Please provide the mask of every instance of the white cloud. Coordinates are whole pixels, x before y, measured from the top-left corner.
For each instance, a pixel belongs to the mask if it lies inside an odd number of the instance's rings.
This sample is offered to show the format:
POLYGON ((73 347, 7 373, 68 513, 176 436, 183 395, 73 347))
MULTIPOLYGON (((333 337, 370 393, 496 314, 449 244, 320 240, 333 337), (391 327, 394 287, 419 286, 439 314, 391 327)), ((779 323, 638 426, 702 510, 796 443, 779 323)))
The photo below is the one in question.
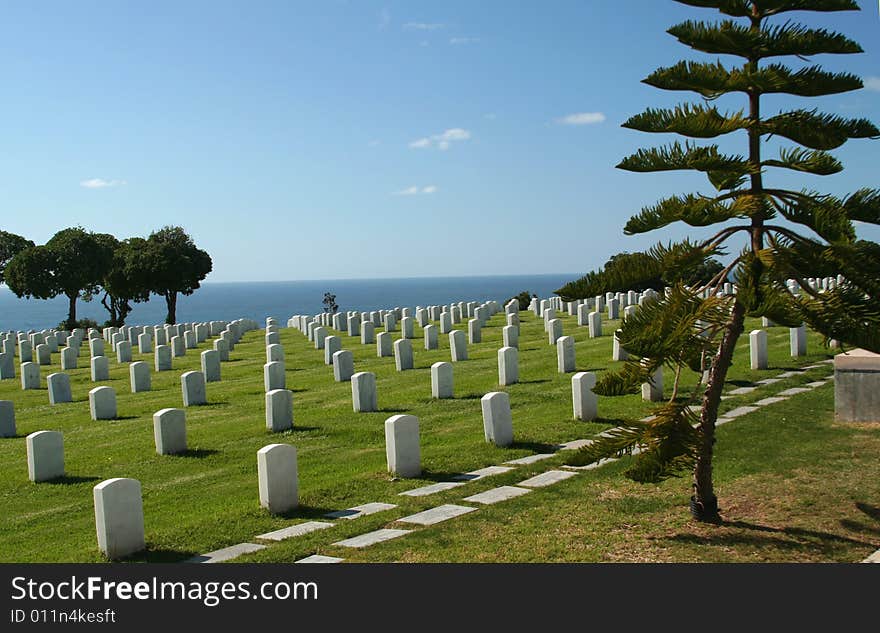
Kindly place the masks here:
POLYGON ((863 82, 866 89, 877 92, 880 92, 880 77, 872 76, 865 78, 863 82))
POLYGON ((410 30, 414 30, 431 31, 444 28, 446 25, 442 23, 428 23, 414 22, 410 22, 403 25, 403 29, 410 30))
POLYGON ((122 186, 128 184, 123 180, 107 180, 99 178, 94 178, 86 180, 80 182, 80 186, 92 189, 122 186))
POLYGON ((423 187, 413 186, 392 193, 392 195, 408 196, 415 195, 423 195, 432 194, 438 191, 438 187, 434 185, 428 185, 423 187))
POLYGON ((410 143, 408 147, 419 149, 430 148, 435 147, 440 150, 448 150, 453 142, 463 141, 471 138, 471 133, 467 130, 460 128, 450 128, 441 133, 419 139, 410 143))
POLYGON ((450 45, 461 45, 465 44, 478 43, 481 39, 474 37, 454 37, 449 40, 450 45))
POLYGON ((583 112, 581 113, 575 113, 557 119, 557 123, 568 125, 577 125, 596 124, 604 122, 606 118, 604 114, 600 112, 583 112))

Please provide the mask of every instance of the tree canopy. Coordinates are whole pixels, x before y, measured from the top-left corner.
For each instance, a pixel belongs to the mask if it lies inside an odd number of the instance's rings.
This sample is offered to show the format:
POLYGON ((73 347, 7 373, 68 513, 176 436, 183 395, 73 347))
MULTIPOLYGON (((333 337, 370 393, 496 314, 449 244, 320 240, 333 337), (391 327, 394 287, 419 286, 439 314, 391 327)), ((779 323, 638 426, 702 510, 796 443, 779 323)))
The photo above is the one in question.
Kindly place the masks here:
POLYGON ((725 268, 695 289, 674 283, 669 293, 646 303, 622 324, 619 341, 632 356, 620 371, 603 375, 595 391, 609 395, 633 392, 664 364, 677 375, 671 399, 656 410, 650 421, 627 421, 578 453, 573 463, 587 463, 606 456, 637 453, 627 475, 638 481, 655 481, 692 469, 694 493, 690 510, 698 520, 714 521, 720 518, 711 475, 716 421, 724 383, 746 316, 767 316, 777 323, 798 327, 803 321, 829 338, 880 352, 880 245, 858 238, 853 222, 880 223, 880 190, 864 188, 842 198, 805 188, 799 191, 766 186, 765 177, 778 167, 808 176, 827 176, 843 170, 839 160, 827 152, 852 139, 877 138, 880 132, 871 122, 801 109, 765 116, 761 108, 763 95, 779 93, 807 97, 833 95, 862 88, 861 79, 847 72, 827 72, 816 64, 794 70, 777 61, 776 57, 859 53, 862 47, 843 35, 790 22, 772 23, 772 17, 791 11, 827 12, 859 9, 857 3, 845 0, 677 0, 683 4, 717 10, 736 19, 712 23, 685 21, 667 32, 696 51, 744 58, 742 66, 686 61, 656 70, 643 81, 663 90, 695 92, 704 103, 681 105, 671 109, 652 108, 630 118, 622 127, 650 133, 674 133, 693 139, 710 139, 737 132, 747 136, 746 154, 724 154, 716 144, 704 145, 689 141, 640 150, 622 160, 617 167, 634 172, 692 170, 705 174, 714 193, 674 195, 644 209, 625 224, 625 234, 646 233, 677 222, 696 227, 714 226, 716 233, 706 241, 677 243, 650 253, 665 272, 669 266, 683 270, 721 252, 736 236, 746 243, 725 268), (812 287, 806 278, 818 270, 842 275, 844 282, 827 291, 812 287), (738 93, 748 102, 743 111, 723 112, 709 103, 719 96, 738 93), (678 376, 689 369, 709 375, 691 394, 678 393, 678 376), (803 147, 784 147, 776 159, 762 156, 762 142, 770 136, 783 137, 803 147), (718 291, 729 274, 737 281, 737 294, 728 297, 718 291), (693 402, 701 401, 699 416, 691 412, 693 402))
POLYGON ((32 241, 16 234, 0 230, 0 283, 5 283, 5 269, 11 259, 21 251, 34 246, 32 241))
POLYGON ((183 228, 178 226, 166 226, 147 237, 145 248, 139 262, 144 267, 151 291, 165 298, 167 307, 166 323, 176 323, 177 294, 191 295, 212 270, 212 260, 207 252, 198 248, 183 228))

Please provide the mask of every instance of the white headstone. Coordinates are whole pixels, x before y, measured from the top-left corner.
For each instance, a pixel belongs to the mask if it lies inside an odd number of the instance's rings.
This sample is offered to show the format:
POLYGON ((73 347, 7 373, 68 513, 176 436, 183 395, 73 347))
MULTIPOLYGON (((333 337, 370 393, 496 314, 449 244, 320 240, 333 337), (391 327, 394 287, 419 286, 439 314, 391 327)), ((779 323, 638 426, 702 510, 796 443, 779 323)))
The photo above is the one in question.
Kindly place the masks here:
POLYGON ((508 394, 504 392, 491 392, 481 397, 481 404, 484 428, 484 433, 486 441, 501 447, 508 446, 513 442, 512 418, 508 394))
POLYGON ((141 354, 146 354, 152 352, 152 337, 148 332, 144 332, 138 336, 138 349, 141 354))
POLYGON ((425 350, 429 350, 438 349, 439 344, 438 341, 438 329, 436 325, 428 324, 423 327, 424 341, 424 346, 425 350))
POLYGON ((49 399, 50 404, 54 405, 56 404, 70 402, 72 401, 72 397, 69 374, 61 372, 50 374, 47 378, 47 383, 49 399))
POLYGON ((221 364, 219 351, 213 350, 206 350, 200 353, 201 372, 205 378, 205 382, 217 382, 221 380, 221 364))
POLYGON ((502 328, 502 343, 504 347, 518 348, 518 341, 519 337, 518 328, 513 325, 507 325, 502 328))
POLYGON ((264 383, 265 393, 277 389, 286 389, 286 383, 285 366, 283 362, 275 361, 264 364, 264 383))
POLYGON ((432 397, 437 399, 452 398, 454 390, 454 382, 453 365, 448 362, 437 362, 431 365, 432 397))
POLYGON ((27 460, 29 479, 34 482, 48 481, 65 475, 64 460, 63 438, 61 433, 56 431, 38 431, 30 434, 26 438, 27 460))
POLYGON ((403 339, 410 339, 414 338, 414 319, 411 317, 403 317, 400 322, 402 335, 403 339))
POLYGON ((115 390, 107 386, 101 386, 89 390, 89 403, 91 419, 94 420, 115 419, 117 416, 117 407, 115 390))
POLYGON ((117 362, 121 364, 124 363, 130 363, 132 360, 132 350, 130 341, 123 340, 123 341, 118 342, 116 346, 117 362))
POLYGON ((97 540, 100 549, 109 559, 118 559, 143 550, 146 546, 145 542, 144 523, 141 486, 139 481, 127 478, 113 478, 102 482, 93 488, 97 540))
POLYGON ((161 455, 168 455, 186 452, 187 448, 186 421, 185 410, 177 408, 165 408, 153 414, 154 437, 156 452, 161 455))
POLYGON ((615 320, 620 318, 620 303, 618 299, 614 298, 607 302, 607 316, 609 320, 615 320))
POLYGON ((182 336, 173 336, 170 340, 171 344, 170 346, 172 353, 172 357, 181 357, 185 356, 186 346, 182 336))
POLYGON ((573 337, 569 336, 562 336, 557 339, 557 367, 559 373, 567 373, 575 371, 575 341, 573 337))
POLYGON ((39 365, 51 365, 51 352, 49 346, 44 343, 36 346, 36 353, 37 361, 39 365))
POLYGON ((184 407, 207 404, 205 375, 200 371, 187 371, 182 374, 180 378, 181 382, 182 398, 184 407))
POLYGON ((473 344, 480 343, 482 339, 481 336, 481 320, 474 318, 468 321, 468 343, 473 344))
POLYGON ((109 380, 109 364, 106 356, 95 356, 90 359, 91 379, 93 382, 109 380))
POLYGON ((391 334, 387 332, 381 332, 376 336, 377 354, 378 357, 389 357, 393 355, 392 346, 393 339, 391 334))
POLYGON ((385 432, 387 464, 389 472, 401 477, 416 477, 421 474, 419 427, 419 421, 417 417, 410 415, 395 415, 385 420, 385 432))
POLYGON ((104 356, 104 343, 102 339, 98 338, 91 338, 89 341, 89 345, 90 357, 104 356))
POLYGON ((297 453, 295 447, 287 444, 273 444, 262 448, 258 452, 258 473, 260 504, 274 514, 281 514, 298 507, 298 480, 297 453))
POLYGON ((617 361, 623 361, 627 360, 629 356, 627 351, 624 349, 620 343, 619 337, 622 331, 618 329, 615 332, 613 340, 612 360, 617 361))
POLYGON ((578 372, 572 378, 572 391, 574 418, 583 421, 591 421, 597 417, 597 413, 598 397, 591 391, 596 384, 596 375, 591 372, 578 372))
POLYGON ((440 316, 440 334, 449 334, 452 330, 452 318, 450 312, 443 312, 440 316))
POLYGON ((499 384, 503 386, 514 384, 519 381, 518 374, 518 352, 516 347, 505 346, 499 349, 497 354, 498 360, 498 372, 499 384))
POLYGON ((550 345, 555 345, 557 341, 562 335, 562 320, 555 318, 548 321, 546 325, 547 325, 548 340, 550 345))
POLYGON ((452 330, 449 334, 451 357, 452 362, 457 362, 467 360, 468 356, 467 346, 467 342, 464 331, 459 330, 452 330))
POLYGON ((38 364, 30 361, 27 361, 22 363, 20 367, 21 373, 21 384, 23 390, 36 389, 40 389, 40 369, 38 364))
POLYGON ((286 389, 275 389, 265 393, 266 421, 266 429, 275 433, 293 428, 293 392, 286 389))
POLYGON ((341 339, 339 336, 331 335, 324 338, 324 361, 326 365, 333 365, 333 355, 337 352, 341 350, 342 346, 341 339))
POLYGON ((377 396, 376 375, 371 372, 359 372, 352 375, 351 380, 353 408, 355 412, 373 412, 378 409, 377 396))
POLYGON ((659 402, 663 400, 663 368, 661 364, 655 371, 649 380, 641 385, 642 400, 652 402, 659 402))
POLYGON ((403 371, 413 369, 414 364, 412 342, 408 339, 399 339, 394 344, 394 349, 395 363, 397 371, 403 371))
POLYGON ((227 342, 223 339, 215 339, 213 343, 213 347, 216 352, 217 350, 221 362, 225 362, 229 361, 229 347, 227 342))
POLYGON ((156 371, 164 371, 172 369, 172 355, 171 348, 166 345, 157 345, 154 350, 155 368, 156 371))
POLYGON ((790 352, 792 357, 806 356, 807 352, 807 335, 806 326, 803 324, 796 328, 790 328, 790 352))
POLYGON ((750 347, 750 365, 752 370, 760 370, 768 368, 767 332, 763 330, 752 330, 749 335, 750 347))
POLYGON ((145 362, 141 361, 137 361, 129 364, 130 384, 132 393, 151 391, 151 378, 149 365, 145 362))
POLYGON ((334 353, 332 359, 335 382, 343 382, 350 381, 351 377, 354 373, 353 358, 352 352, 347 350, 341 350, 334 353))
POLYGON ((368 344, 373 344, 375 341, 375 325, 370 321, 363 321, 361 327, 361 343, 365 345, 368 344))

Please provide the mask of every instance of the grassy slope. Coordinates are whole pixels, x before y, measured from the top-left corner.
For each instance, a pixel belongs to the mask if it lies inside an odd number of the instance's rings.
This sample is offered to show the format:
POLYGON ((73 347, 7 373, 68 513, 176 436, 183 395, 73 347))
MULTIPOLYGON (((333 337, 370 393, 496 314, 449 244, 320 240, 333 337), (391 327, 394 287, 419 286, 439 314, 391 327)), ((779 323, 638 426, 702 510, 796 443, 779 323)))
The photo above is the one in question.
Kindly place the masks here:
MULTIPOLYGON (((400 509, 343 523, 330 530, 276 545, 248 559, 291 560, 327 547, 333 541, 379 527, 400 516, 544 470, 552 460, 504 477, 470 483, 458 490, 415 500, 396 493, 461 472, 546 450, 547 445, 591 435, 625 416, 646 416, 650 407, 636 396, 600 399, 600 421, 584 423, 571 420, 570 376, 556 373, 556 355, 536 317, 524 311, 520 350, 520 384, 505 388, 511 394, 516 444, 504 450, 484 443, 479 397, 498 388, 496 352, 500 345, 504 314, 496 315, 483 331, 483 343, 470 347, 470 360, 455 365, 455 400, 431 401, 429 365, 449 358, 448 337, 440 336, 440 350, 424 352, 419 327, 414 341, 416 370, 396 373, 393 358, 376 358, 375 347, 343 335, 343 347, 355 353, 355 370, 377 373, 380 413, 353 414, 349 383, 335 383, 322 355, 297 330, 281 329, 287 361, 287 387, 294 390, 295 430, 276 435, 265 431, 262 368, 265 359, 262 330, 248 333, 222 368, 223 382, 208 384, 208 405, 187 409, 189 455, 160 457, 154 452, 151 415, 161 408, 181 405, 179 374, 199 367, 198 351, 209 348, 210 342, 174 361, 174 371, 153 373, 153 392, 130 394, 127 367, 111 361, 111 380, 105 383, 117 389, 120 420, 96 422, 89 420, 87 390, 92 387, 87 368, 70 371, 75 402, 51 407, 45 390, 22 392, 18 381, 0 381, 0 398, 15 401, 19 438, 0 440, 0 561, 102 561, 96 546, 91 487, 100 480, 125 475, 142 481, 148 550, 140 559, 173 561, 250 539, 259 534, 334 510, 376 500, 400 504, 400 509), (258 506, 255 453, 262 445, 287 442, 298 448, 301 507, 286 517, 273 517, 258 506), (400 411, 420 417, 424 473, 420 480, 391 481, 385 469, 383 420, 400 411), (27 478, 24 435, 45 428, 64 432, 67 478, 58 483, 32 484, 27 478)), ((417 549, 431 560, 534 560, 591 559, 580 549, 595 547, 605 529, 592 527, 599 506, 607 507, 609 523, 619 526, 644 519, 651 528, 653 512, 666 512, 671 522, 687 519, 680 506, 687 495, 686 481, 670 482, 656 489, 638 487, 612 475, 615 465, 608 472, 594 473, 449 523, 363 553, 368 556, 410 557, 417 549), (446 538, 477 520, 487 533, 509 530, 515 544, 518 520, 504 517, 517 508, 560 505, 554 498, 567 492, 571 507, 564 522, 585 528, 587 544, 577 548, 562 537, 545 546, 536 537, 524 548, 474 538, 486 547, 445 547, 446 538), (593 505, 601 496, 572 488, 587 485, 608 489, 608 504, 593 505), (501 512, 498 522, 485 520, 501 512)), ((771 371, 755 372, 748 369, 748 340, 741 339, 730 378, 733 387, 796 366, 788 355, 788 329, 769 330, 771 371)), ((786 476, 778 454, 767 464, 751 451, 729 460, 723 441, 719 446, 719 480, 742 481, 746 475, 762 482, 786 476)), ((576 336, 577 369, 600 371, 610 366, 612 324, 603 323, 606 336, 594 340, 567 315, 564 333, 576 336)), ((817 432, 826 428, 832 397, 829 388, 800 398, 816 400, 801 414, 817 432)), ((806 448, 791 455, 803 467, 832 463, 806 448)), ((544 533, 548 526, 540 513, 522 525, 522 533, 544 533)), ((810 338, 811 356, 797 362, 802 365, 828 357, 814 336, 810 338)), ((702 550, 684 543, 676 559, 697 558, 702 550)), ((748 396, 723 403, 726 409, 750 401, 748 396)), ((688 525, 684 533, 695 536, 703 529, 688 525)), ((876 442, 877 434, 870 429, 859 432, 876 442)), ((805 379, 794 379, 774 386, 780 389, 805 379)), ((42 368, 42 385, 47 374, 60 368, 42 368)), ((816 487, 806 487, 806 497, 815 497, 816 487)), ((849 461, 856 482, 862 475, 849 461)), ((134 360, 153 360, 134 353, 134 360)), ((723 505, 726 489, 719 485, 723 505)), ((85 351, 79 363, 88 365, 85 351)))

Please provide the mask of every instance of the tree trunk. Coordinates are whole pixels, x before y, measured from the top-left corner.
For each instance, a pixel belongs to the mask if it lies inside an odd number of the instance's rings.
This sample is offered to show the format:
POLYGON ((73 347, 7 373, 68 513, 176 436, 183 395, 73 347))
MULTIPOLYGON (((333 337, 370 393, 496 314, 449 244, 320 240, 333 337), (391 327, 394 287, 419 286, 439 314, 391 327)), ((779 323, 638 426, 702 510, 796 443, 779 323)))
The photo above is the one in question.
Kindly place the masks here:
POLYGON ((72 295, 68 295, 69 303, 67 323, 68 329, 73 330, 76 326, 76 301, 79 294, 74 294, 72 295))
POLYGON ((166 292, 165 295, 167 310, 166 323, 171 324, 176 324, 176 310, 177 292, 173 291, 171 292, 166 292))
POLYGON ((723 388, 728 370, 732 362, 735 345, 744 328, 745 306, 735 299, 732 312, 710 370, 702 407, 700 424, 701 440, 693 477, 694 494, 691 500, 691 513, 697 520, 707 522, 718 522, 720 518, 718 513, 717 498, 714 493, 712 463, 717 415, 723 388))
POLYGON ((110 297, 109 293, 105 292, 104 296, 102 297, 101 302, 109 313, 110 317, 108 323, 111 326, 117 326, 117 313, 115 307, 115 303, 114 298, 110 297))

